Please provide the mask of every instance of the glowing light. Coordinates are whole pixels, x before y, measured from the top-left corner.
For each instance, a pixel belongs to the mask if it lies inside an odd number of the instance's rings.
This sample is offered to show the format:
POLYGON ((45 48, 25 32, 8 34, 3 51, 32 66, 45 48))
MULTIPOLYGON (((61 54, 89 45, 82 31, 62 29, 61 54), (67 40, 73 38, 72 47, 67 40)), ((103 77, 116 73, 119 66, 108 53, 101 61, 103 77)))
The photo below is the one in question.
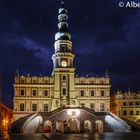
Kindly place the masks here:
POLYGON ((6 119, 3 120, 4 125, 8 124, 10 122, 6 119))
POLYGON ((79 109, 68 109, 67 114, 68 115, 75 116, 79 116, 81 112, 80 111, 79 109))

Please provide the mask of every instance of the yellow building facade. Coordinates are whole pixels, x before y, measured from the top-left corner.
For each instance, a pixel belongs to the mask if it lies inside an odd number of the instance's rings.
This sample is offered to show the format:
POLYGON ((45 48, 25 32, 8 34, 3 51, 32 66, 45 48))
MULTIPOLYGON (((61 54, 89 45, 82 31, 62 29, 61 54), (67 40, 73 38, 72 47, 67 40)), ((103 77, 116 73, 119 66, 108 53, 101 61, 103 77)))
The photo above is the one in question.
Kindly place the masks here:
POLYGON ((117 91, 111 98, 111 104, 110 102, 111 107, 111 111, 114 115, 115 114, 120 117, 128 120, 138 122, 136 121, 140 120, 140 93, 136 93, 128 91, 129 92, 125 92, 117 91))
POLYGON ((63 106, 84 106, 92 109, 98 112, 110 111, 110 79, 107 74, 102 77, 80 77, 76 76, 75 72, 75 68, 73 63, 75 56, 72 50, 72 46, 71 36, 68 30, 68 24, 67 22, 68 18, 67 11, 64 5, 64 2, 62 1, 61 7, 59 10, 58 21, 59 19, 58 27, 58 31, 55 36, 54 50, 54 54, 52 56, 53 63, 53 67, 52 76, 21 76, 17 73, 14 84, 14 97, 13 101, 14 107, 14 119, 16 120, 22 117, 30 114, 36 112, 49 112, 59 108, 63 106))

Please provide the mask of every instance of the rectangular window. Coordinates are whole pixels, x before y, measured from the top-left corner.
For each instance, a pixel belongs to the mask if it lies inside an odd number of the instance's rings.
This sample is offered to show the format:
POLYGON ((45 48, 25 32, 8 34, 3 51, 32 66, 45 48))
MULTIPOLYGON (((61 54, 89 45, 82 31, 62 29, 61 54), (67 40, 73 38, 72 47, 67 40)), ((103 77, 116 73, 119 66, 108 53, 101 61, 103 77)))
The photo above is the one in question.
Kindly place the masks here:
POLYGON ((81 103, 81 106, 84 107, 86 105, 83 103, 81 103))
POLYGON ((105 96, 104 90, 101 90, 101 96, 105 96))
POLYGON ((130 102, 129 105, 132 105, 132 102, 130 102))
POLYGON ((127 115, 127 111, 125 109, 123 112, 123 115, 127 115))
POLYGON ((136 101, 136 105, 139 105, 138 101, 137 103, 136 101))
POLYGON ((37 104, 32 104, 32 111, 37 111, 37 104))
POLYGON ((63 75, 62 78, 62 80, 67 80, 67 76, 63 75))
POLYGON ((22 88, 22 90, 20 90, 20 96, 25 96, 25 92, 22 88))
POLYGON ((20 83, 23 84, 25 83, 25 80, 23 79, 21 79, 20 83))
POLYGON ((44 111, 48 111, 48 104, 44 104, 44 111))
POLYGON ((102 103, 100 105, 100 111, 105 111, 105 105, 106 104, 102 103))
POLYGON ((32 92, 32 96, 37 96, 37 90, 33 90, 32 92))
POLYGON ((133 111, 130 111, 130 115, 133 115, 133 111))
POLYGON ((20 111, 24 111, 24 103, 21 103, 20 106, 20 111))
POLYGON ((47 97, 48 95, 48 90, 44 90, 44 96, 47 97))
POLYGON ((83 98, 84 95, 84 90, 80 90, 82 91, 80 93, 83 98))
POLYGON ((123 105, 126 105, 126 102, 123 102, 123 105))
POLYGON ((95 110, 95 103, 91 103, 90 106, 92 110, 95 110))
POLYGON ((63 90, 63 95, 66 95, 66 88, 61 89, 63 90))
POLYGON ((33 84, 36 84, 37 82, 37 80, 33 80, 33 84))
POLYGON ((95 93, 93 89, 91 92, 91 96, 95 96, 95 93))
POLYGON ((139 115, 139 111, 136 111, 136 115, 139 115))

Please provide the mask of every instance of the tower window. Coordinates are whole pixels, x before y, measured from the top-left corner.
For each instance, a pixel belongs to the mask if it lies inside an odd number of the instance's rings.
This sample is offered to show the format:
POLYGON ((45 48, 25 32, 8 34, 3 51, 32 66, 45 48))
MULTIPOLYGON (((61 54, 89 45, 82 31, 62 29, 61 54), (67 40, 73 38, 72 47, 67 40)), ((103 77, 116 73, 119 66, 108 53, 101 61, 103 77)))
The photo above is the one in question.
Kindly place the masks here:
POLYGON ((37 104, 32 104, 32 111, 37 111, 37 104))
POLYGON ((47 97, 48 95, 48 90, 44 90, 44 96, 47 97))
POLYGON ((66 95, 66 88, 63 88, 63 95, 66 95))
POLYGON ((33 90, 32 92, 32 96, 37 96, 37 90, 33 90))
POLYGON ((20 90, 20 96, 25 96, 25 92, 22 88, 22 90, 20 90))
POLYGON ((24 111, 24 103, 21 103, 20 106, 20 111, 24 111))
POLYGON ((84 95, 84 90, 80 90, 82 91, 80 93, 83 98, 84 95))
POLYGON ((95 96, 95 93, 93 89, 91 92, 91 96, 95 96))
POLYGON ((101 90, 101 96, 105 96, 104 90, 101 90))
POLYGON ((67 52, 67 46, 66 45, 62 45, 61 50, 63 52, 67 52))
POLYGON ((48 111, 48 104, 44 104, 44 111, 48 111))
POLYGON ((67 76, 63 75, 62 78, 62 80, 67 80, 67 76))

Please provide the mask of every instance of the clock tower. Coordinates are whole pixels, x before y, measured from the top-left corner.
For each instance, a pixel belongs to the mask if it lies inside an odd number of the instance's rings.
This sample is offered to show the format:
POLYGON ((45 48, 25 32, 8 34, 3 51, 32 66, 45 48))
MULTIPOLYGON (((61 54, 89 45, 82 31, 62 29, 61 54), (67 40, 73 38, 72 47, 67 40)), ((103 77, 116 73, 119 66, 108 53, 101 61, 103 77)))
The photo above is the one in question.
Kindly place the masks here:
POLYGON ((75 92, 75 82, 74 78, 75 74, 75 70, 73 66, 74 55, 72 51, 72 47, 71 36, 68 30, 68 26, 67 19, 68 21, 67 9, 66 9, 64 4, 64 0, 62 0, 61 3, 61 7, 59 10, 58 21, 59 19, 58 27, 58 31, 55 35, 55 42, 54 46, 55 52, 52 57, 53 63, 54 66, 52 75, 54 76, 54 97, 52 103, 52 110, 59 108, 60 106, 69 105, 75 105, 77 104, 75 92))

